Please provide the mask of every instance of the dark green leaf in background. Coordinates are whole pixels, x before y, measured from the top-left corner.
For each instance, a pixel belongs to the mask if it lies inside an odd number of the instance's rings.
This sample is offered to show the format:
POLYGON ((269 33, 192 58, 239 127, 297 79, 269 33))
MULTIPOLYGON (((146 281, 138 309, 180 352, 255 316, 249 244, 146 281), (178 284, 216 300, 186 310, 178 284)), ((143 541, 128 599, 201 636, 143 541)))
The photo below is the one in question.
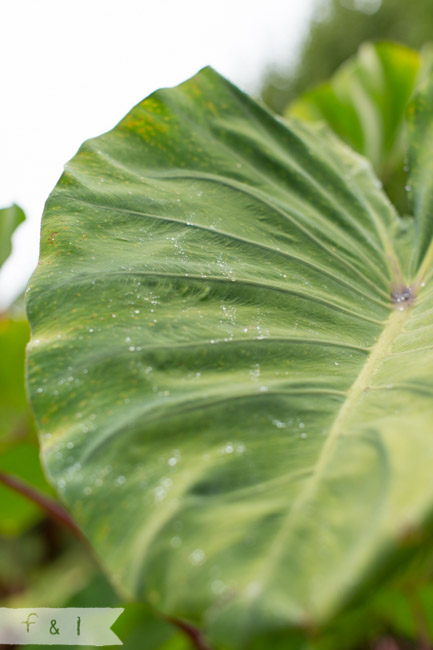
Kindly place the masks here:
MULTIPOLYGON (((53 493, 45 479, 40 466, 38 446, 33 418, 27 404, 24 375, 25 367, 25 347, 29 337, 29 327, 24 315, 13 309, 14 313, 6 311, 0 315, 0 472, 14 475, 29 482, 36 488, 49 493, 53 493)), ((10 489, 0 485, 0 534, 12 535, 18 533, 40 520, 43 514, 39 508, 21 496, 13 493, 10 489)), ((11 251, 11 238, 15 228, 26 219, 23 212, 17 205, 0 210, 0 266, 5 262, 11 251)))
POLYGON ((391 41, 419 50, 432 43, 433 17, 431 0, 418 0, 409 4, 406 0, 318 0, 312 3, 312 12, 308 27, 302 35, 296 61, 288 57, 285 64, 281 61, 278 65, 269 67, 262 81, 261 95, 268 106, 281 114, 291 102, 307 90, 331 77, 339 66, 352 57, 363 43, 391 41))
MULTIPOLYGON (((40 464, 39 450, 33 418, 27 404, 24 376, 25 368, 25 347, 29 337, 29 326, 25 320, 4 314, 0 319, 0 472, 16 476, 30 484, 35 488, 49 494, 54 493, 45 480, 40 464)), ((0 484, 0 535, 15 535, 40 520, 45 515, 40 508, 22 496, 15 493, 9 488, 0 484)))
MULTIPOLYGON (((44 477, 40 464, 38 442, 33 417, 28 406, 25 388, 25 347, 29 338, 29 325, 23 318, 5 313, 0 318, 0 472, 16 476, 30 484, 35 488, 49 494, 54 493, 44 477)), ((43 511, 29 500, 0 484, 0 535, 15 535, 40 520, 44 515, 43 511)))
POLYGON ((340 137, 356 150, 368 158, 395 204, 404 211, 408 210, 405 194, 405 180, 404 163, 406 154, 405 119, 408 104, 417 85, 426 75, 431 63, 431 52, 425 50, 423 55, 396 43, 367 43, 361 46, 357 55, 343 64, 330 80, 303 94, 288 107, 286 115, 313 121, 322 120, 340 137))

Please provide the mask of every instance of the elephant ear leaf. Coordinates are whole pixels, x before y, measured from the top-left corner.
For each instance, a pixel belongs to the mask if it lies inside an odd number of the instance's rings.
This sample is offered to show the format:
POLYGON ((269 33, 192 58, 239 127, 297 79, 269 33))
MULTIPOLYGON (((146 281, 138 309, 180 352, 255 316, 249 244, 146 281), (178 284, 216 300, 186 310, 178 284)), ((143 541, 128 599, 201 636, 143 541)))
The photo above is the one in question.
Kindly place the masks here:
MULTIPOLYGON (((425 527, 432 511, 433 290, 427 251, 429 213, 421 211, 416 220, 401 220, 383 192, 368 162, 321 127, 280 121, 209 67, 176 88, 158 91, 133 109, 112 131, 83 144, 47 201, 42 228, 41 261, 29 288, 27 307, 32 330, 28 370, 30 393, 39 428, 46 472, 121 591, 136 599, 144 599, 166 615, 181 617, 201 626, 210 640, 227 648, 243 647, 249 638, 276 630, 328 625, 373 578, 393 569, 408 531, 425 527)), ((421 149, 413 147, 412 165, 416 168, 421 149)), ((431 104, 424 107, 426 124, 432 122, 431 104)), ((412 142, 423 139, 415 123, 412 142)), ((419 183, 429 185, 429 173, 422 174, 419 183)))

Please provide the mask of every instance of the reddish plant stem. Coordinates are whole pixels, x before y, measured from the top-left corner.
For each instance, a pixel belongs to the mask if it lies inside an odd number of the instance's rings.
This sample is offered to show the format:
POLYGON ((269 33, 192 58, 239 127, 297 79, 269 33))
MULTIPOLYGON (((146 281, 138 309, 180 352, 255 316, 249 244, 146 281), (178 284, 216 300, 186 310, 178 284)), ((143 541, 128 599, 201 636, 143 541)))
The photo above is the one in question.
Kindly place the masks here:
MULTIPOLYGON (((28 499, 45 511, 47 515, 54 519, 58 523, 62 526, 67 528, 76 536, 87 544, 87 541, 80 530, 64 508, 58 502, 42 493, 14 475, 10 475, 0 471, 0 483, 15 491, 28 499)), ((183 632, 190 640, 196 650, 212 650, 205 641, 199 630, 192 625, 182 620, 171 617, 166 617, 166 620, 183 632)))
POLYGON ((406 593, 413 615, 417 635, 417 639, 419 650, 432 650, 432 647, 430 643, 430 639, 428 619, 424 610, 423 604, 416 589, 415 585, 409 584, 408 583, 406 593))
POLYGON ((66 527, 76 535, 80 540, 84 539, 83 535, 75 523, 66 511, 58 502, 42 493, 14 475, 10 475, 0 471, 0 482, 28 499, 45 511, 46 513, 60 524, 66 527))
POLYGON ((170 617, 166 617, 166 620, 172 624, 180 630, 189 638, 193 645, 196 650, 212 650, 208 644, 207 644, 199 630, 191 624, 176 618, 170 617))

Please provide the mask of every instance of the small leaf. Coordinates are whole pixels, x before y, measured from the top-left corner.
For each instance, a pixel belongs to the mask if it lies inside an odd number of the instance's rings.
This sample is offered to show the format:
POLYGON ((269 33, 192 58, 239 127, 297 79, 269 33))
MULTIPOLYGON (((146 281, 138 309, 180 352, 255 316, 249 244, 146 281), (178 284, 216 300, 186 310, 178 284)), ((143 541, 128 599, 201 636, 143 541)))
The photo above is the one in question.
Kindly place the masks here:
POLYGON ((13 205, 7 208, 0 209, 0 268, 9 256, 12 249, 11 242, 11 237, 17 226, 25 220, 24 212, 17 205, 13 205))

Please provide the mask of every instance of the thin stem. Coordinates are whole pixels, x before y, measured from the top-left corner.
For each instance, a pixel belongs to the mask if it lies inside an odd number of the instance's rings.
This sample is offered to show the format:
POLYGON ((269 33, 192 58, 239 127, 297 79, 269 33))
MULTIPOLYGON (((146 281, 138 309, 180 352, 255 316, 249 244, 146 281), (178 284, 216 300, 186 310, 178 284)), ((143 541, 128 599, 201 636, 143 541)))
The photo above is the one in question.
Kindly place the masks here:
POLYGON ((374 650, 400 650, 400 648, 396 641, 391 637, 384 637, 379 640, 373 645, 374 650))
POLYGON ((0 482, 28 499, 45 511, 47 515, 55 519, 58 523, 72 531, 82 541, 84 538, 82 533, 68 513, 58 502, 44 494, 17 477, 0 471, 0 482))
POLYGON ((415 585, 409 584, 406 590, 406 596, 409 602, 413 615, 419 650, 432 650, 432 647, 430 643, 430 638, 428 621, 424 609, 423 604, 416 589, 415 585))
POLYGON ((166 617, 166 620, 182 631, 189 638, 193 645, 196 650, 212 650, 206 642, 203 637, 200 631, 195 627, 189 623, 173 617, 166 617))

